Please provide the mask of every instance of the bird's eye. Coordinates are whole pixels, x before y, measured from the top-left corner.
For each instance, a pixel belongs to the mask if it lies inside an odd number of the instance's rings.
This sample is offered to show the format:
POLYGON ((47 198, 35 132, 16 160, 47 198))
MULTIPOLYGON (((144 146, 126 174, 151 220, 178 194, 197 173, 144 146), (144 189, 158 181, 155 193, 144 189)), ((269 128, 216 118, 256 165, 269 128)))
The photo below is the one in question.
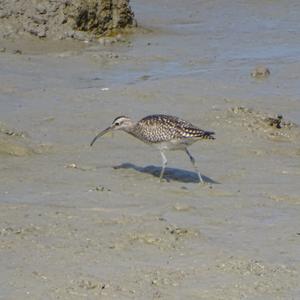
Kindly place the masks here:
POLYGON ((118 122, 116 122, 115 125, 118 126, 121 124, 118 122))

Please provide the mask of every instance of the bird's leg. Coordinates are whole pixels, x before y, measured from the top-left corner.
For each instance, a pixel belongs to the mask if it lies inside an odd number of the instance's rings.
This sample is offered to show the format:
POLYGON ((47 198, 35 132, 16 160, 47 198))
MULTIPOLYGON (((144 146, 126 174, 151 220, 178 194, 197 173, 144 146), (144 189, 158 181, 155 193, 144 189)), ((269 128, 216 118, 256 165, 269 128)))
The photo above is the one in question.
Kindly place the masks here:
POLYGON ((160 151, 160 152, 162 159, 162 166, 159 179, 160 179, 161 182, 164 174, 165 168, 167 164, 167 159, 164 153, 165 152, 160 151))
POLYGON ((204 182, 199 171, 194 158, 190 153, 186 147, 185 150, 191 162, 192 163, 195 170, 198 175, 199 181, 199 182, 203 184, 204 182))

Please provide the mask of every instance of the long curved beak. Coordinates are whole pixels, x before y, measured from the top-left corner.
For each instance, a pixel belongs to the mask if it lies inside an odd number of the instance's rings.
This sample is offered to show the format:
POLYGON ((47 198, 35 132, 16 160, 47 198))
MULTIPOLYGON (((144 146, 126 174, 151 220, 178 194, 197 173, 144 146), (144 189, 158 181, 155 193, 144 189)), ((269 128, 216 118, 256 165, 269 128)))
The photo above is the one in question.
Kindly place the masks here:
POLYGON ((93 145, 97 139, 104 135, 110 131, 113 130, 113 127, 111 126, 102 131, 94 137, 94 138, 90 144, 90 146, 94 146, 93 145))

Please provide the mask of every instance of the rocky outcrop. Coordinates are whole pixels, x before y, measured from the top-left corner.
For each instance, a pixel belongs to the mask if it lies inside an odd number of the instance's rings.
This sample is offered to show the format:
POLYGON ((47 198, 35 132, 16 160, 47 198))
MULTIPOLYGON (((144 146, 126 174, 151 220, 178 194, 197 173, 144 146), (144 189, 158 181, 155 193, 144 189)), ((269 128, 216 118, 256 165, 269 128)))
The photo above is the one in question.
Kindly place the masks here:
POLYGON ((73 38, 82 40, 94 38, 98 36, 114 34, 123 29, 135 26, 134 15, 129 5, 129 0, 0 0, 0 37, 4 38, 25 35, 32 35, 41 38, 49 38, 56 39, 73 38))

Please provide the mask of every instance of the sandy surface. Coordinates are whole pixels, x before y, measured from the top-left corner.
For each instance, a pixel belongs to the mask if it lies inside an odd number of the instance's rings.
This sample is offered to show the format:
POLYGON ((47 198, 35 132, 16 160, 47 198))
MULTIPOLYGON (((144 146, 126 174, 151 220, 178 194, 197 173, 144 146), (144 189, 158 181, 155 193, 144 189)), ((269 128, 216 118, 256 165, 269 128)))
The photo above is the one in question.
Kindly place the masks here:
POLYGON ((75 43, 71 45, 27 42, 0 41, 0 48, 7 48, 0 53, 0 207, 0 299, 272 299, 300 299, 300 195, 299 191, 300 165, 300 77, 299 2, 285 1, 225 1, 190 1, 174 1, 171 7, 169 1, 131 1, 139 25, 147 29, 125 37, 123 42, 103 45, 75 43), (200 186, 185 153, 168 152, 169 167, 166 172, 169 182, 159 183, 160 157, 157 151, 122 133, 103 137, 91 149, 88 144, 98 131, 107 127, 117 115, 126 114, 138 119, 152 113, 167 113, 177 115, 205 129, 216 131, 216 140, 198 143, 189 148, 198 162, 206 184, 200 186), (270 75, 264 79, 252 78, 251 73, 258 64, 270 68, 270 75), (277 129, 279 114, 284 115, 277 129), (272 116, 277 122, 269 122, 272 116))

